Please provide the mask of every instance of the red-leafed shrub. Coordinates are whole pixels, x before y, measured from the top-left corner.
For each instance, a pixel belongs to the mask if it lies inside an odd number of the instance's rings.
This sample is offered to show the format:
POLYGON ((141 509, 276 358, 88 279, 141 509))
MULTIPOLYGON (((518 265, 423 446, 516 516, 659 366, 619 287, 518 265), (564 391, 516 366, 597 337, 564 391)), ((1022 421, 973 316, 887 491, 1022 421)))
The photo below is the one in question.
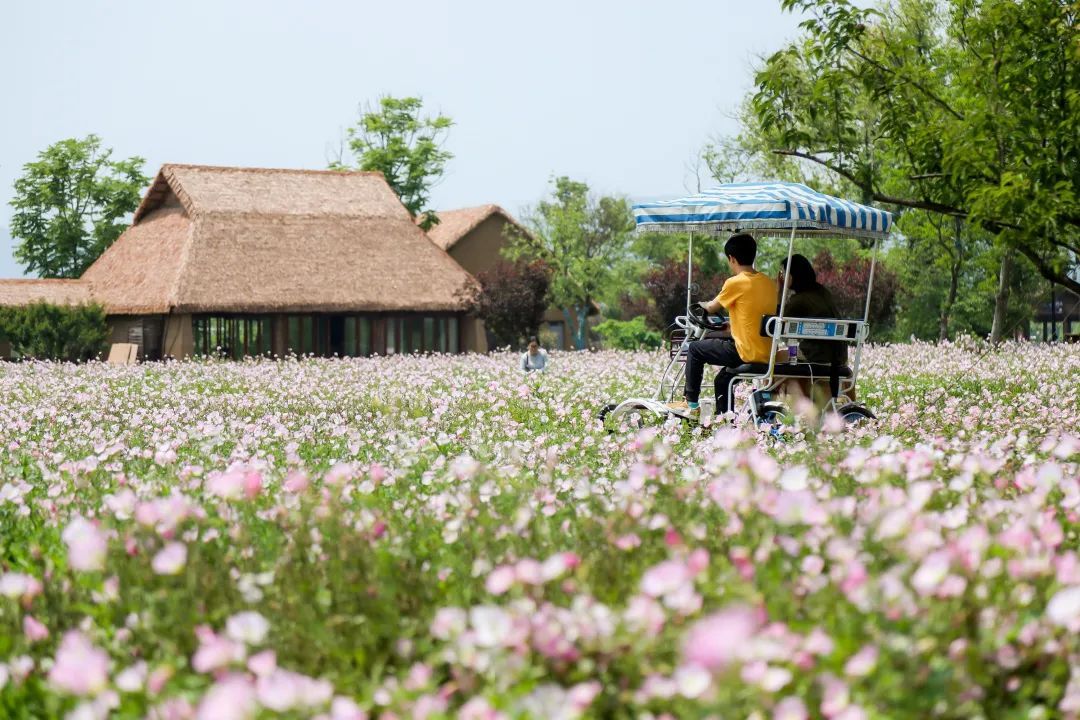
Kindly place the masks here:
POLYGON ((537 333, 547 307, 551 273, 547 264, 541 260, 511 262, 502 260, 490 270, 476 274, 481 287, 475 299, 475 312, 484 322, 487 330, 492 334, 498 346, 517 344, 522 339, 537 333))
MULTIPOLYGON (((838 264, 828 252, 823 251, 814 258, 813 263, 818 282, 831 291, 841 316, 847 318, 863 318, 871 264, 869 259, 856 257, 838 264)), ((897 275, 879 263, 875 266, 874 281, 869 317, 870 325, 882 327, 889 325, 893 315, 898 285, 897 275)))
MULTIPOLYGON (((643 287, 654 303, 646 317, 651 326, 662 331, 671 324, 676 316, 685 314, 686 302, 687 267, 684 261, 669 259, 645 273, 642 279, 643 287)), ((692 290, 692 301, 710 300, 716 296, 723 284, 725 276, 717 274, 708 274, 695 267, 692 290)))

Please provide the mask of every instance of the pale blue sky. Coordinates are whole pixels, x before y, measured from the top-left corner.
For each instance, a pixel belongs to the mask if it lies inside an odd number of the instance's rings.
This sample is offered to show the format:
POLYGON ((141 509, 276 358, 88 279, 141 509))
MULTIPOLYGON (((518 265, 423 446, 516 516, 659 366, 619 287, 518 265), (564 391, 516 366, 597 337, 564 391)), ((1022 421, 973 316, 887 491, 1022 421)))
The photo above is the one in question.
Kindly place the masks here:
POLYGON ((708 136, 735 128, 730 115, 752 84, 752 65, 796 34, 797 17, 780 13, 778 0, 670 0, 664 3, 635 0, 508 2, 465 0, 332 1, 238 0, 0 0, 0 276, 20 276, 7 230, 13 181, 37 152, 58 139, 96 133, 121 156, 143 155, 149 176, 164 162, 276 167, 322 168, 344 127, 356 119, 358 103, 386 94, 421 95, 432 110, 441 110, 456 121, 446 146, 456 155, 432 199, 442 209, 496 202, 514 213, 542 197, 555 173, 585 180, 597 191, 640 198, 681 192, 690 183, 687 165, 708 136))

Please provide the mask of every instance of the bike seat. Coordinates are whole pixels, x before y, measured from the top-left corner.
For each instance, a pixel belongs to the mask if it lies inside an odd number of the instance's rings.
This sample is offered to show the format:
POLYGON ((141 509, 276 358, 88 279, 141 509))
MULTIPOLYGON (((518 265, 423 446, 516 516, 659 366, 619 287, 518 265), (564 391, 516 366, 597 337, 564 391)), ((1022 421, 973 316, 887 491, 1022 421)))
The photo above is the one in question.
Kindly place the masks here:
MULTIPOLYGON (((781 377, 804 377, 829 378, 833 369, 828 364, 804 363, 791 364, 787 363, 777 363, 774 369, 774 376, 781 377)), ((746 363, 735 367, 727 368, 730 373, 737 375, 753 375, 758 376, 766 374, 768 370, 768 363, 746 363)), ((852 375, 851 367, 841 366, 838 370, 837 377, 848 378, 852 375)))

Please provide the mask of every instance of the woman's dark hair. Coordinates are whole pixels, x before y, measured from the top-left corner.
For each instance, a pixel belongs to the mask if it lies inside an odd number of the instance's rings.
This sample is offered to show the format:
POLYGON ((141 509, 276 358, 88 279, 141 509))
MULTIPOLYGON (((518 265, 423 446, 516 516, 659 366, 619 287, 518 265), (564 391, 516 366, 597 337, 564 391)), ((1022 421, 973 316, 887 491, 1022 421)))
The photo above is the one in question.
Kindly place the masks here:
POLYGON ((816 278, 816 274, 809 260, 804 256, 800 254, 795 254, 791 256, 790 265, 790 276, 789 287, 796 293, 817 288, 819 285, 816 278))
POLYGON ((530 345, 534 343, 538 344, 539 346, 539 341, 537 336, 530 336, 528 339, 528 344, 530 345))
POLYGON ((752 265, 756 257, 757 245, 752 235, 745 233, 739 233, 731 236, 727 241, 724 250, 726 256, 734 257, 739 264, 744 266, 748 266, 752 265))

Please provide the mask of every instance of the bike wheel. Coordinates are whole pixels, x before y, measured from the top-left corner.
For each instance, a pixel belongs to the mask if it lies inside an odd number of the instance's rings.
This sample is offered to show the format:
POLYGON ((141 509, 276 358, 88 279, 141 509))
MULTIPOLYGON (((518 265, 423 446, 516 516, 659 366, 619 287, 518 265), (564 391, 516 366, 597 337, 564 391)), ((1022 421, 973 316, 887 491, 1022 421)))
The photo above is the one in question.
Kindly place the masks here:
POLYGON ((849 404, 840 409, 839 413, 848 427, 857 427, 868 423, 877 417, 868 409, 860 405, 853 404, 849 404))

